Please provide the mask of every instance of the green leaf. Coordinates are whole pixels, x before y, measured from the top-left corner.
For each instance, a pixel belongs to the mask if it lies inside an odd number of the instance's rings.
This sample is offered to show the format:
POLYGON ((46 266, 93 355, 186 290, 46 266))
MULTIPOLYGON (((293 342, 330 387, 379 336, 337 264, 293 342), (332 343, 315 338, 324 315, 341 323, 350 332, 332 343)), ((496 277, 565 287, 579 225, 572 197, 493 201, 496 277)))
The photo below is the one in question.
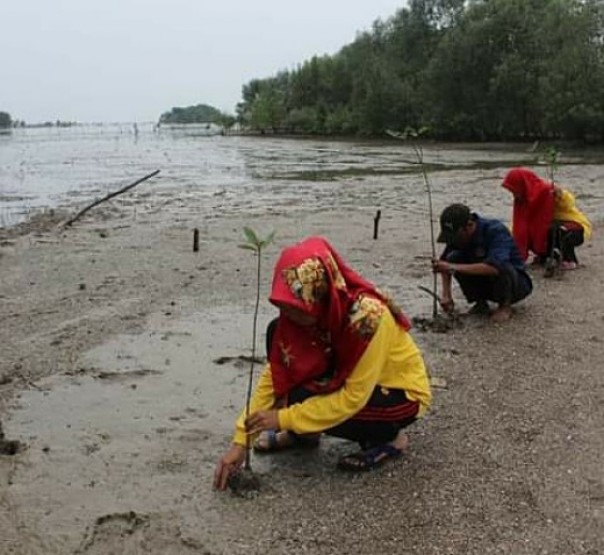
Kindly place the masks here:
POLYGON ((260 241, 259 240, 254 230, 249 227, 245 226, 243 229, 245 235, 249 243, 256 245, 258 245, 260 241))
POLYGON ((244 244, 239 244, 238 246, 243 249, 250 250, 257 252, 259 249, 257 245, 253 245, 248 243, 244 244))
POLYGON ((409 126, 407 126, 403 134, 403 138, 406 140, 412 139, 416 139, 418 136, 418 131, 413 128, 409 126))
POLYGON ((387 129, 386 129, 385 133, 392 137, 398 139, 404 139, 404 138, 401 133, 393 130, 387 129))
POLYGON ((263 247, 267 246, 273 242, 276 234, 276 231, 272 231, 262 242, 263 243, 262 245, 263 247))

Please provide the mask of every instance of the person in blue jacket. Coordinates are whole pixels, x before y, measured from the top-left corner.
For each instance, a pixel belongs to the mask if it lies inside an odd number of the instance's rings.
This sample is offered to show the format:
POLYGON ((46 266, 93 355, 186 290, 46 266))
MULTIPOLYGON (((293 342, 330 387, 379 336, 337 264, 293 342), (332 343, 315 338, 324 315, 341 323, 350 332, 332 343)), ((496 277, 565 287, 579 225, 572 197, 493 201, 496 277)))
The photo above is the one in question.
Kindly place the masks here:
POLYGON ((508 320, 512 315, 511 305, 525 298, 532 292, 532 281, 526 270, 525 264, 511 234, 505 225, 499 220, 484 218, 473 212, 465 204, 452 204, 443 211, 440 217, 441 230, 437 240, 446 245, 441 257, 432 261, 433 271, 442 275, 442 294, 439 301, 445 312, 451 312, 455 309, 452 294, 452 278, 456 279, 467 301, 474 304, 470 313, 490 314, 492 321, 501 323, 508 320), (496 303, 498 307, 491 313, 489 301, 496 303))

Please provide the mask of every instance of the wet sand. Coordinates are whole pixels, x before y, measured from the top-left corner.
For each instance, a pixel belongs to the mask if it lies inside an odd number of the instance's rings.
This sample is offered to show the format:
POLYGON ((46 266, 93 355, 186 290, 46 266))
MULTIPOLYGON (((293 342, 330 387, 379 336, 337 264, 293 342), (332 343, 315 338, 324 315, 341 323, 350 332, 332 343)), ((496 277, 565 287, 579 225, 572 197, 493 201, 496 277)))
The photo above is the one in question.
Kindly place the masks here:
MULTIPOLYGON (((601 460, 604 444, 604 376, 601 371, 604 300, 601 290, 604 254, 599 223, 593 241, 580 250, 581 268, 548 281, 535 271, 535 294, 518 306, 511 323, 496 327, 479 318, 466 320, 464 328, 444 334, 414 332, 436 381, 434 408, 424 420, 410 429, 412 444, 408 456, 376 472, 354 477, 335 471, 336 457, 353 446, 328 438, 318 450, 254 457, 253 465, 264 481, 261 493, 252 500, 210 490, 215 462, 226 447, 245 392, 247 364, 235 358, 250 353, 255 271, 254 257, 238 248, 245 224, 264 234, 276 229, 277 239, 264 258, 262 294, 266 298, 272 265, 281 247, 310 234, 322 234, 364 275, 391 291, 410 316, 429 316, 432 303, 416 286, 431 286, 429 232, 426 201, 420 177, 399 167, 395 176, 383 171, 396 162, 396 151, 340 152, 310 177, 297 159, 294 174, 285 160, 256 162, 263 179, 235 189, 199 190, 164 186, 99 207, 66 231, 54 227, 68 212, 56 212, 0 234, 0 303, 2 358, 0 362, 0 418, 7 439, 21 441, 25 446, 17 455, 0 457, 0 554, 85 553, 231 554, 242 553, 448 553, 592 554, 604 551, 604 476, 601 460), (347 155, 362 161, 364 171, 342 176, 347 155), (375 210, 382 209, 379 240, 372 239, 375 210), (201 231, 200 253, 192 253, 192 228, 201 231), (219 365, 215 360, 227 356, 236 360, 219 365)), ((436 213, 450 202, 467 202, 486 216, 509 217, 509 199, 499 185, 508 161, 521 159, 526 154, 440 149, 426 152, 428 160, 447 160, 447 167, 431 172, 436 213)), ((558 179, 576 191, 581 207, 598 223, 604 216, 603 165, 585 163, 561 166, 558 179)), ((263 299, 260 318, 261 330, 276 312, 263 299)))

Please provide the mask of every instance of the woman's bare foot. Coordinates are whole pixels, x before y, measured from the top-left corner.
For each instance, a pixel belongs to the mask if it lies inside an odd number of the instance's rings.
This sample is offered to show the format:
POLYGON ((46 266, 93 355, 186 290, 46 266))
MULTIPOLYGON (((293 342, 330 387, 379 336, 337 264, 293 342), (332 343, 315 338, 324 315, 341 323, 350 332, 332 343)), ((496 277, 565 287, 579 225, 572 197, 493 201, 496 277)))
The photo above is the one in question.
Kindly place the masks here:
POLYGON ((277 451, 291 447, 295 442, 294 437, 287 431, 283 431, 267 430, 269 431, 262 432, 254 442, 253 446, 255 451, 262 452, 277 451))
POLYGON ((389 443, 393 446, 393 447, 401 451, 405 451, 408 447, 410 442, 408 435, 401 430, 400 429, 395 439, 389 443))
POLYGON ((491 321, 495 323, 503 323, 507 321, 511 318, 512 314, 512 310, 510 306, 499 306, 492 314, 490 317, 491 321))
POLYGON ((285 431, 268 430, 261 433, 254 442, 253 447, 255 451, 263 453, 279 451, 293 447, 318 447, 320 439, 320 434, 314 434, 298 435, 285 431))

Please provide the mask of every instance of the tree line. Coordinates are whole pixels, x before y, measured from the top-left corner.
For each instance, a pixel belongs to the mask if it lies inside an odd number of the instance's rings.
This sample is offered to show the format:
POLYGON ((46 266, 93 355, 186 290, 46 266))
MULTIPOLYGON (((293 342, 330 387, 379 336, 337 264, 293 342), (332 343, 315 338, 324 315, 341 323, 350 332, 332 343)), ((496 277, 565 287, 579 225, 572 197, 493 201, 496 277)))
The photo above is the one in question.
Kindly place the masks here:
POLYGON ((604 134, 604 2, 597 0, 410 0, 407 6, 385 21, 377 20, 369 31, 364 32, 334 55, 311 58, 290 71, 282 71, 268 78, 255 79, 244 85, 236 115, 241 123, 262 132, 378 136, 388 129, 425 128, 435 138, 457 140, 531 140, 539 138, 603 141, 604 134))
POLYGON ((8 128, 12 127, 13 124, 11 116, 8 112, 0 111, 0 128, 8 128))
POLYGON ((213 123, 227 127, 230 127, 235 121, 234 117, 224 113, 214 107, 206 104, 200 104, 186 107, 174 107, 169 111, 162 114, 159 120, 159 124, 179 124, 202 123, 213 123))

